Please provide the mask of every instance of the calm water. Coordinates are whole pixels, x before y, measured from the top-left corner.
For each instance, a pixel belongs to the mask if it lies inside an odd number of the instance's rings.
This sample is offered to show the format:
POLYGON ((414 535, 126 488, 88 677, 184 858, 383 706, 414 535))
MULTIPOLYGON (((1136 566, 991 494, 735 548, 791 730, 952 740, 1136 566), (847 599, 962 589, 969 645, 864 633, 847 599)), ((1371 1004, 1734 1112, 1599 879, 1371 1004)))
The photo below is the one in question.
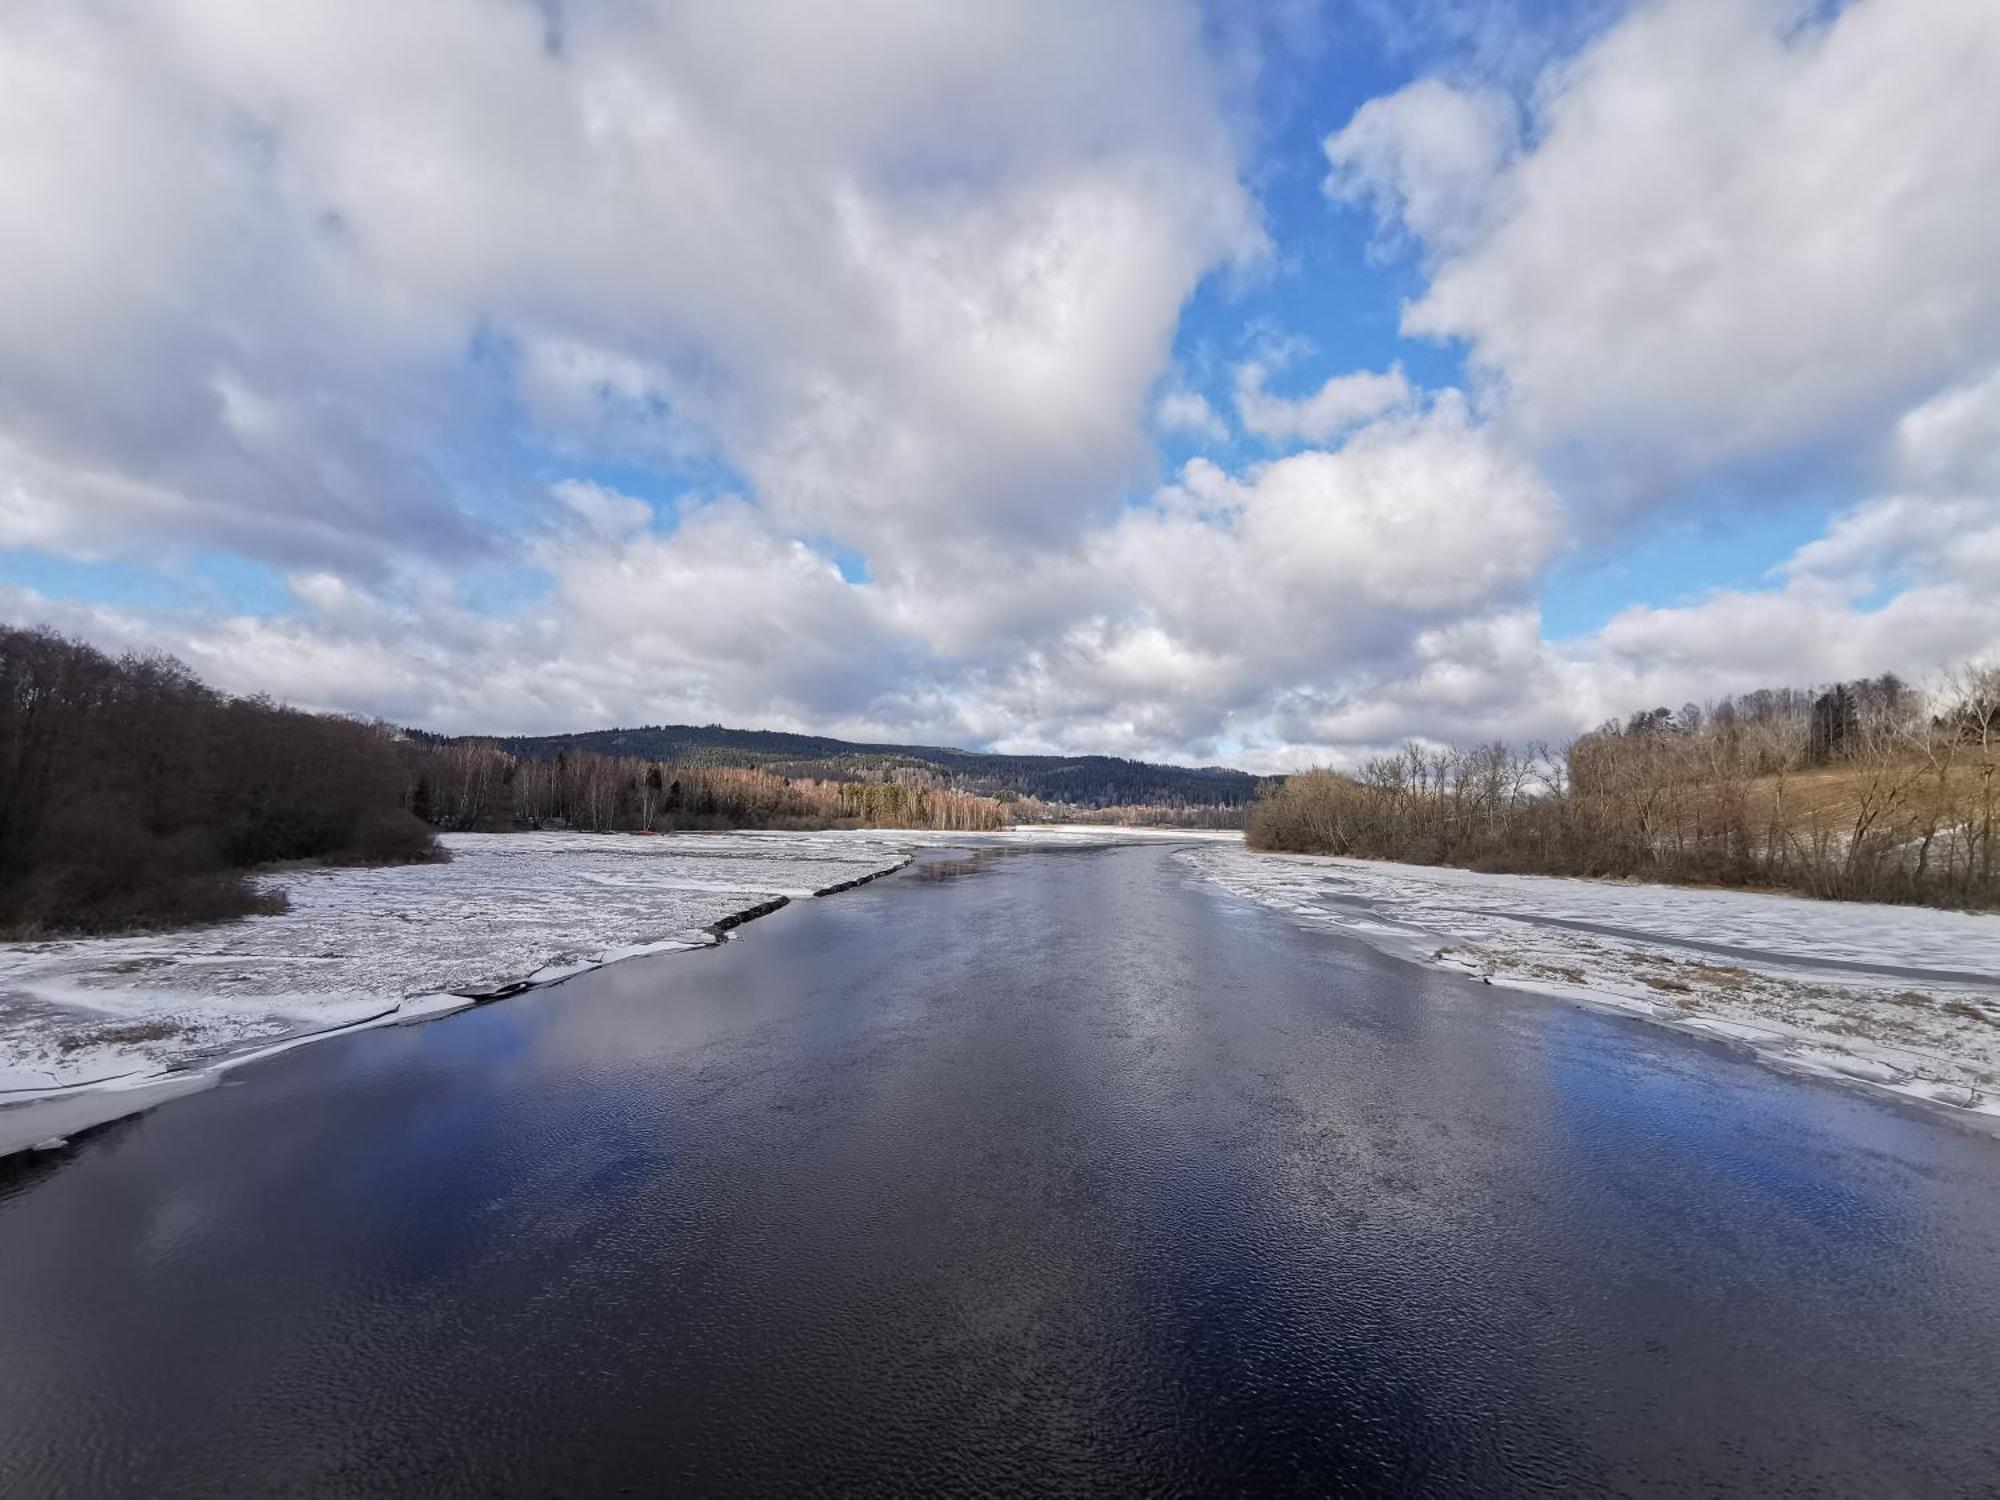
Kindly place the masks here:
POLYGON ((335 1041, 244 1070, 237 1081, 0 1173, 0 1493, 13 1494, 489 1493, 1042 1490, 1992 1494, 2000 1491, 2000 1143, 1658 1031, 1405 967, 1197 885, 1164 849, 1013 853, 932 865, 762 921, 720 951, 635 962, 434 1024, 335 1041))

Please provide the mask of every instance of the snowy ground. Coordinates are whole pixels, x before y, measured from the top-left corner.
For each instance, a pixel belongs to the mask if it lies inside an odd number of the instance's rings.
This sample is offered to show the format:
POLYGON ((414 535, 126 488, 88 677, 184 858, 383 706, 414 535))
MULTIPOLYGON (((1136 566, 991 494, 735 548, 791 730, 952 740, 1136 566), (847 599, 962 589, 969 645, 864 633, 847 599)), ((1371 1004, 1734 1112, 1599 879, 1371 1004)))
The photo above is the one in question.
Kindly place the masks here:
POLYGON ((1359 860, 1250 853, 1239 846, 1194 849, 1181 856, 1218 884, 1303 921, 1345 931, 1395 954, 1485 977, 1494 985, 1532 990, 1610 1007, 1746 1044, 1786 1066, 1853 1079, 2000 1119, 2000 916, 1810 900, 1761 893, 1507 875, 1359 860))
POLYGON ((1236 834, 1076 825, 984 834, 865 831, 619 836, 558 833, 448 836, 451 864, 380 869, 303 869, 265 877, 286 890, 292 909, 278 916, 136 937, 0 945, 0 1153, 210 1082, 221 1068, 338 1030, 421 1019, 503 989, 550 981, 617 958, 712 944, 712 925, 779 899, 808 897, 896 868, 922 847, 1106 844, 1161 839, 1193 844, 1179 856, 1222 886, 1307 922, 1337 928, 1402 956, 1736 1040, 1797 1067, 1853 1078, 2000 1118, 2000 917, 1811 901, 1762 894, 1514 876, 1360 861, 1247 853, 1236 834))
POLYGON ((309 1029, 350 1024, 423 996, 484 994, 525 980, 550 978, 636 950, 663 951, 712 943, 709 924, 782 896, 793 898, 896 867, 908 857, 907 844, 890 836, 848 833, 691 835, 648 838, 547 833, 448 836, 449 864, 363 869, 300 869, 260 878, 285 890, 291 909, 280 915, 141 936, 0 945, 0 1089, 21 1091, 104 1079, 309 1029))
POLYGON ((556 980, 615 959, 713 944, 711 926, 779 900, 811 897, 896 868, 921 847, 1122 842, 1147 834, 1099 827, 1044 827, 1000 834, 852 831, 631 836, 551 833, 446 836, 449 864, 370 869, 300 869, 259 877, 285 890, 291 909, 280 915, 141 936, 0 944, 0 1152, 124 1114, 252 1056, 352 1027, 424 1019, 498 991, 556 980))

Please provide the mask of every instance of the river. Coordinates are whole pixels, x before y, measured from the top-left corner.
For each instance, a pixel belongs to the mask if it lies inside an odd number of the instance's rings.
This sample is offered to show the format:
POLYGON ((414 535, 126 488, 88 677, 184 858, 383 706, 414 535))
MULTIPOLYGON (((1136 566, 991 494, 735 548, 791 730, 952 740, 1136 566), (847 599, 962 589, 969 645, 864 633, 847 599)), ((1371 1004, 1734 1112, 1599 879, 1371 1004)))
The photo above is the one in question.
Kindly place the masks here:
POLYGON ((1412 966, 1236 900, 1154 847, 933 854, 895 877, 766 917, 717 950, 634 961, 422 1026, 365 1032, 280 1056, 53 1153, 0 1162, 0 1494, 40 1494, 905 1492, 1994 1494, 2000 1462, 2000 1143, 1895 1102, 1771 1071, 1718 1045, 1412 966))

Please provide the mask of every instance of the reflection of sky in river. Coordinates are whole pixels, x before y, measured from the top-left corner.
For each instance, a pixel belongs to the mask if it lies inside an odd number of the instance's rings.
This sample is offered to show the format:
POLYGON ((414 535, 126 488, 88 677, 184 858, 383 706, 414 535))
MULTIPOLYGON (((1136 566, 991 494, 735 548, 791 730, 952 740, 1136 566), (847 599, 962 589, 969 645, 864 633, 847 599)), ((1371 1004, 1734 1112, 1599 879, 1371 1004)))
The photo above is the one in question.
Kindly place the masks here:
POLYGON ((1832 1488, 1960 1490, 1990 1467, 1980 1319, 2000 1310, 2000 1162, 1989 1143, 1651 1028, 1482 988, 1217 895, 1161 850, 1004 854, 952 880, 903 875, 769 917, 719 949, 615 966, 495 1007, 303 1049, 112 1131, 0 1200, 0 1280, 39 1295, 0 1300, 0 1448, 33 1474, 147 1476, 160 1488, 250 1491, 367 1475, 381 1487, 422 1488, 426 1474, 511 1490, 668 1477, 689 1488, 882 1480, 871 1453, 910 1475, 1048 1473, 1111 1489, 1168 1476, 1181 1487, 1627 1488, 1641 1474, 1689 1491, 1774 1472, 1832 1488))

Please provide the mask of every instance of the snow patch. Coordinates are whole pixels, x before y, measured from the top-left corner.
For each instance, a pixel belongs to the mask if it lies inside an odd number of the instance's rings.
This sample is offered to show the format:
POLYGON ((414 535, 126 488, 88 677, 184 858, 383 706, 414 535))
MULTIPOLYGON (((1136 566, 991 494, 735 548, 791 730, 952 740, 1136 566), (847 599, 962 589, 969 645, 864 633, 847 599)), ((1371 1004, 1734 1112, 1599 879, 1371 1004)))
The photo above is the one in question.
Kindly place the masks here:
POLYGON ((1482 979, 1492 985, 1570 999, 1738 1044, 1793 1070, 1866 1084, 2000 1121, 2000 916, 1826 901, 1769 894, 1477 872, 1451 868, 1201 847, 1178 856, 1225 888, 1304 923, 1341 931, 1399 957, 1482 979))
POLYGON ((1112 844, 1162 837, 1238 841, 1240 836, 1084 827, 1033 827, 991 834, 873 830, 624 836, 569 832, 445 835, 451 863, 369 869, 307 869, 257 877, 290 898, 286 913, 197 928, 133 936, 0 944, 0 1155, 74 1132, 189 1091, 189 1080, 366 1025, 419 1022, 474 1003, 560 982, 608 963, 714 945, 732 926, 789 902, 842 891, 903 867, 919 848, 1112 844))

